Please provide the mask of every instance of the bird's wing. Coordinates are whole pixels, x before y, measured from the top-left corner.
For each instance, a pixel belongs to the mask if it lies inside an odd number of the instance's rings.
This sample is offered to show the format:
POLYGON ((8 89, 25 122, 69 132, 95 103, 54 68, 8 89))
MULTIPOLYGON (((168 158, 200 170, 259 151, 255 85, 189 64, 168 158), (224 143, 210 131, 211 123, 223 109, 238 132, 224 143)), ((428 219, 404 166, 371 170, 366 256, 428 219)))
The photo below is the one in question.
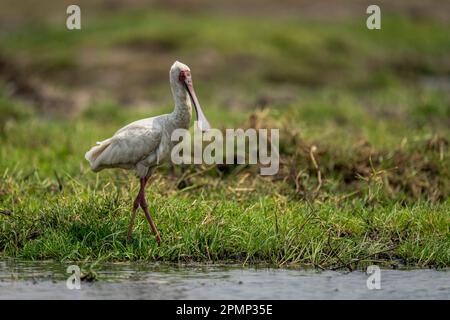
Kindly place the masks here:
POLYGON ((134 122, 118 130, 112 138, 103 141, 98 145, 92 148, 85 156, 91 164, 92 170, 98 171, 104 168, 119 167, 131 167, 140 161, 144 159, 156 151, 161 141, 162 133, 161 121, 156 118, 150 118, 134 122))

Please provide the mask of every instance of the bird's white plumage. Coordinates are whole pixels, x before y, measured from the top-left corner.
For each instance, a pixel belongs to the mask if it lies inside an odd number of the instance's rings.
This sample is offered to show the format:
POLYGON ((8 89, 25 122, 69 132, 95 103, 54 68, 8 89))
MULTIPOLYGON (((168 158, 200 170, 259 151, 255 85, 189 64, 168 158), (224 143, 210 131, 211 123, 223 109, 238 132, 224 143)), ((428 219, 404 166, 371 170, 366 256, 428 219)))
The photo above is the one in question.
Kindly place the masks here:
POLYGON ((134 122, 117 131, 113 137, 102 142, 86 153, 86 158, 90 163, 93 171, 99 171, 105 168, 118 167, 128 169, 134 166, 139 162, 149 157, 152 153, 156 152, 161 141, 161 137, 163 129, 158 119, 153 118, 149 118, 134 122))
POLYGON ((178 80, 178 75, 181 70, 190 70, 187 66, 177 61, 173 65, 170 71, 170 80, 172 91, 175 101, 175 110, 170 114, 135 121, 120 129, 110 138, 99 142, 86 153, 85 157, 89 162, 92 170, 96 172, 106 168, 113 168, 134 169, 139 177, 145 177, 149 175, 151 169, 167 158, 170 153, 172 145, 170 138, 172 131, 178 128, 188 128, 192 113, 191 103, 184 87, 178 80))

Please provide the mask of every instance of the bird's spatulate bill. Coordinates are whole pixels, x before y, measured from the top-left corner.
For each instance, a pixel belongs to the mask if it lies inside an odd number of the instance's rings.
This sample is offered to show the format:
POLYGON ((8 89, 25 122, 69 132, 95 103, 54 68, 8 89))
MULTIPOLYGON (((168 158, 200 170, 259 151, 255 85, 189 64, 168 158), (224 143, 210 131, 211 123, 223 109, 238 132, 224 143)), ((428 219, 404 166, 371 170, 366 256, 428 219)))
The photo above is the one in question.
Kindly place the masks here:
POLYGON ((194 106, 196 112, 198 125, 199 129, 203 131, 206 131, 210 129, 210 125, 203 112, 196 96, 195 92, 191 83, 186 83, 186 88, 189 94, 191 100, 194 106))

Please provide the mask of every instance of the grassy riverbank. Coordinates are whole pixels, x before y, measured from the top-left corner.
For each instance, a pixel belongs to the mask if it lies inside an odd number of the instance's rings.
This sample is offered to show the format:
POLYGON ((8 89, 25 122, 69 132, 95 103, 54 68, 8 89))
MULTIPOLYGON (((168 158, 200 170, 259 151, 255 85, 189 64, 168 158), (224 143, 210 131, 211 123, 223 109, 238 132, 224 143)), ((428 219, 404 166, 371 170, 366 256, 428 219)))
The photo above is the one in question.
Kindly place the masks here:
POLYGON ((420 19, 399 12, 383 14, 383 31, 369 32, 357 16, 343 18, 328 16, 324 21, 297 17, 288 13, 251 15, 230 13, 230 8, 219 13, 196 11, 186 16, 183 11, 160 7, 156 10, 125 10, 101 14, 93 8, 82 32, 68 32, 52 20, 43 24, 30 19, 29 23, 0 34, 0 256, 30 259, 133 261, 270 263, 277 265, 307 265, 327 269, 352 269, 375 263, 391 266, 448 267, 450 263, 450 176, 449 145, 450 101, 448 97, 450 68, 450 39, 447 23, 428 17, 420 19), (162 245, 158 248, 142 213, 138 215, 132 243, 126 242, 132 200, 139 188, 133 175, 119 170, 93 174, 82 156, 95 141, 108 137, 119 127, 133 120, 170 111, 172 107, 167 72, 175 58, 191 66, 198 97, 212 125, 219 128, 280 128, 281 167, 274 177, 260 177, 256 167, 214 166, 161 167, 153 178, 147 192, 151 211, 162 236, 162 245), (175 20, 184 28, 172 26, 175 20))

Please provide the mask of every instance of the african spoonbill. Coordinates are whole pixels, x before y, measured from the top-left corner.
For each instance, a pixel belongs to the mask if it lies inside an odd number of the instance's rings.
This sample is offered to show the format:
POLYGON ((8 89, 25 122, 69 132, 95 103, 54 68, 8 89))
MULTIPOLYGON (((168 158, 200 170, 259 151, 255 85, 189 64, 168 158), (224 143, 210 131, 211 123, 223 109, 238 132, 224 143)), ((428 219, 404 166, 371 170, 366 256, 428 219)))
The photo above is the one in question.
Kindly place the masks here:
POLYGON ((170 152, 172 148, 171 135, 174 130, 179 128, 188 129, 192 115, 192 103, 196 112, 199 127, 203 132, 210 128, 209 124, 201 109, 193 87, 190 68, 186 65, 177 61, 172 66, 169 73, 172 94, 175 102, 175 107, 172 113, 136 121, 120 129, 110 138, 99 142, 86 153, 85 158, 89 161, 92 171, 97 172, 107 168, 120 168, 135 171, 140 180, 140 189, 134 201, 127 240, 130 241, 137 209, 141 207, 155 235, 159 246, 161 239, 159 233, 149 212, 145 194, 145 188, 149 178, 157 166, 170 158, 170 152))

